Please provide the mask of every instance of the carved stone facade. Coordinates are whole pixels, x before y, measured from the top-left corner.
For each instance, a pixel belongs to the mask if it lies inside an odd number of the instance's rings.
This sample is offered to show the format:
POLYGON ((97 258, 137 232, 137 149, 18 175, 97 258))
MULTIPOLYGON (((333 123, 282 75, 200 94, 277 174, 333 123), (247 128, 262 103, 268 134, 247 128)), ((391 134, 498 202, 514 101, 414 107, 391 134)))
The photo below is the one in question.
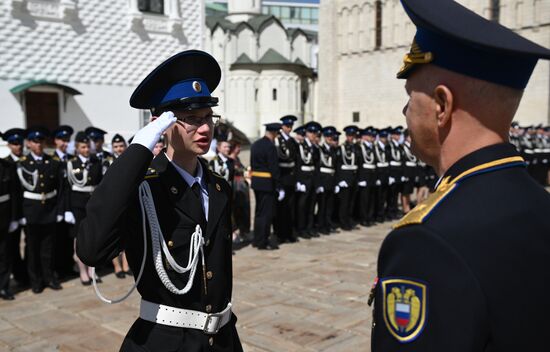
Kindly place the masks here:
MULTIPOLYGON (((370 125, 382 127, 389 125, 405 124, 402 109, 407 99, 404 89, 404 81, 395 79, 395 75, 402 64, 402 58, 409 49, 415 32, 415 27, 404 12, 399 0, 332 0, 321 2, 319 34, 320 41, 319 64, 319 73, 318 118, 321 123, 334 124, 341 128, 350 123, 356 123, 363 127, 370 125)), ((542 0, 503 0, 499 1, 485 0, 458 0, 461 4, 488 18, 492 18, 522 35, 546 47, 550 47, 550 1, 542 0)), ((548 61, 541 60, 538 64, 527 88, 521 105, 516 117, 521 124, 550 123, 550 65, 548 61)))

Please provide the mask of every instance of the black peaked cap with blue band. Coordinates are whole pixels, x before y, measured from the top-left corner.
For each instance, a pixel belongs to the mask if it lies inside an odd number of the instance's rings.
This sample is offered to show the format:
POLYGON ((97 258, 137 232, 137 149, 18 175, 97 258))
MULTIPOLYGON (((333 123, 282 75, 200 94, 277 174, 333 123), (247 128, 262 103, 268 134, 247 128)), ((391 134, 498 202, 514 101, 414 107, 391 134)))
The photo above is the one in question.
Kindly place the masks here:
POLYGON ((65 139, 69 139, 74 132, 74 131, 72 127, 67 125, 61 125, 52 132, 52 134, 54 138, 65 139))
POLYGON ((327 137, 331 137, 335 135, 337 131, 335 127, 333 126, 326 126, 322 128, 321 131, 323 135, 323 136, 327 137))
POLYGON ((105 134, 107 133, 107 132, 99 128, 90 126, 85 129, 85 133, 87 134, 90 139, 94 140, 103 139, 105 134))
POLYGON ((300 126, 295 129, 294 130, 295 133, 302 136, 305 136, 306 131, 305 126, 300 126))
POLYGON ((12 128, 3 133, 2 138, 7 142, 11 144, 20 144, 22 143, 26 133, 24 129, 18 128, 12 128))
POLYGON ((312 121, 310 122, 308 122, 305 126, 306 132, 318 133, 321 132, 322 128, 321 124, 317 123, 319 122, 312 121))
POLYGON ((298 119, 296 116, 292 115, 288 115, 281 117, 280 120, 283 125, 289 126, 293 126, 293 125, 298 119))
POLYGON ((174 55, 162 63, 149 74, 139 85, 133 93, 130 99, 130 105, 135 108, 142 109, 150 109, 157 115, 172 108, 189 110, 218 106, 218 98, 211 96, 211 92, 215 90, 221 79, 221 70, 219 64, 210 54, 197 50, 189 50, 174 55))
POLYGON ((419 64, 432 64, 468 76, 516 89, 523 90, 526 86, 539 58, 550 59, 550 50, 543 47, 526 39, 507 28, 495 22, 487 20, 452 0, 400 0, 406 12, 416 26, 417 30, 410 53, 405 56, 403 65, 396 77, 401 78, 407 78, 419 64))
POLYGON ((50 134, 49 130, 44 127, 40 126, 29 127, 25 132, 25 138, 28 140, 43 140, 50 136, 50 134))
POLYGON ((276 132, 280 130, 282 126, 282 124, 277 122, 273 123, 268 123, 263 125, 266 127, 266 131, 276 132))

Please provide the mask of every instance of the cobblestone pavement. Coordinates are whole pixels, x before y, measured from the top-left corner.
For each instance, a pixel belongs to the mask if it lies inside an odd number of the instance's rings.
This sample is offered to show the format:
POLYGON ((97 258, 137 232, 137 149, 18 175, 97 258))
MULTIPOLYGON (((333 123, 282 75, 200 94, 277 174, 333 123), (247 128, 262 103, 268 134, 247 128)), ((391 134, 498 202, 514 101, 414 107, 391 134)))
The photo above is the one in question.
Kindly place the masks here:
MULTIPOLYGON (((366 303, 375 272, 377 254, 382 240, 389 231, 390 224, 382 224, 371 228, 339 233, 293 244, 282 245, 279 251, 264 252, 248 247, 238 250, 234 257, 234 306, 238 319, 238 329, 245 351, 370 351, 371 310, 366 303)), ((124 336, 138 314, 139 296, 135 293, 124 303, 108 306, 97 299, 91 287, 82 287, 78 278, 64 283, 64 290, 57 292, 47 289, 39 296, 27 291, 17 294, 15 302, 0 301, 0 351, 117 351, 124 336)), ((104 277, 100 289, 109 297, 119 296, 132 285, 130 279, 119 280, 111 274, 104 277)))

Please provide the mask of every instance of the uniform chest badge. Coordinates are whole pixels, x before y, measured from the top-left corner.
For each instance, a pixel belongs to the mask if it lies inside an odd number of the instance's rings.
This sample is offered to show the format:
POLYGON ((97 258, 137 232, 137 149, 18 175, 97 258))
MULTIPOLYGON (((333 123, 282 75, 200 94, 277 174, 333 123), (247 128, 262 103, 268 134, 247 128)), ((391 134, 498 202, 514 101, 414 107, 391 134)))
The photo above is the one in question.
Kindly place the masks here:
POLYGON ((409 279, 399 278, 388 278, 381 280, 383 293, 383 313, 385 325, 392 336, 402 343, 406 343, 414 341, 421 333, 426 324, 427 314, 426 310, 427 294, 427 286, 423 283, 409 279))

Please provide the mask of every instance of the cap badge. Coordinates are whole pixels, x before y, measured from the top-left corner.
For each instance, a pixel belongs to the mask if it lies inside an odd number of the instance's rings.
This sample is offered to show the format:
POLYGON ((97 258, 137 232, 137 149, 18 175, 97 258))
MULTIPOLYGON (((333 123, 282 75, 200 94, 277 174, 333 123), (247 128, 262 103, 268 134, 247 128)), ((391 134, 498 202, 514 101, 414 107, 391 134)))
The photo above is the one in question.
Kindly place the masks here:
POLYGON ((193 90, 198 93, 200 93, 202 91, 202 87, 200 83, 198 81, 194 81, 192 84, 193 90))

